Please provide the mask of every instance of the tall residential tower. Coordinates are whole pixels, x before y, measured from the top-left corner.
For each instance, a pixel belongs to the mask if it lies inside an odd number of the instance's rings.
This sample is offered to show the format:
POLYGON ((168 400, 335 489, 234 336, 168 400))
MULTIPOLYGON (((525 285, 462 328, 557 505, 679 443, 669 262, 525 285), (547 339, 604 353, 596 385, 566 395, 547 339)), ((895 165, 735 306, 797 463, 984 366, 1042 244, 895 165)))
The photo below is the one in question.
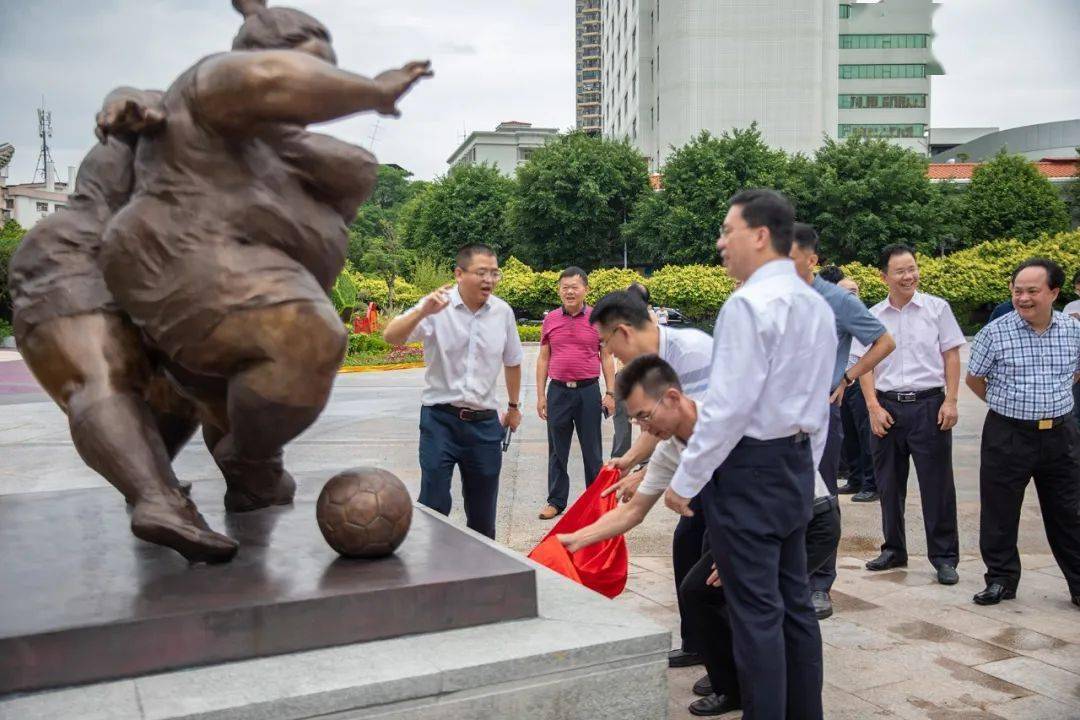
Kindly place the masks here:
POLYGON ((576 128, 592 134, 598 134, 601 130, 601 0, 576 0, 575 44, 576 48, 576 128))

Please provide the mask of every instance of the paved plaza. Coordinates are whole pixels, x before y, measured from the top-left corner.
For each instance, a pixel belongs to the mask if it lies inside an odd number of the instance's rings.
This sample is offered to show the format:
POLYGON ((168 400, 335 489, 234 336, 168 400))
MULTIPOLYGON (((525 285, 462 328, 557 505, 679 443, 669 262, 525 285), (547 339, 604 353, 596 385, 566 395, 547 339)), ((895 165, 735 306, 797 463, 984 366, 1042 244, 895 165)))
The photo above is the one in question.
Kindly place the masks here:
MULTIPOLYGON (((930 720, 1053 719, 1080 718, 1080 610, 1070 605, 1066 585, 1048 550, 1033 489, 1026 495, 1019 542, 1025 568, 1017 599, 988 609, 971 604, 971 596, 982 587, 982 564, 978 557, 978 449, 984 406, 964 387, 954 445, 961 538, 960 584, 951 588, 938 585, 926 560, 917 485, 912 473, 907 519, 910 560, 908 569, 872 574, 862 564, 876 554, 881 534, 877 504, 850 504, 850 496, 843 497, 844 534, 841 547, 840 575, 834 591, 836 614, 821 624, 825 644, 826 718, 924 718, 930 720)), ((331 402, 316 424, 288 447, 286 462, 293 472, 321 472, 327 478, 346 466, 377 465, 397 473, 414 493, 418 490, 417 437, 423 369, 340 375, 331 402)), ((0 494, 29 493, 104 486, 105 482, 82 464, 71 443, 64 416, 38 388, 15 352, 0 351, 0 494)), ((504 459, 496 540, 518 551, 528 552, 551 526, 536 517, 546 498, 546 431, 535 412, 534 366, 536 347, 527 347, 523 379, 524 421, 504 459)), ((678 622, 669 550, 676 516, 660 506, 628 538, 632 567, 626 593, 611 602, 612 612, 634 611, 674 629, 678 622)), ((194 440, 179 456, 175 465, 181 478, 194 481, 217 479, 216 467, 200 442, 194 440)), ((671 718, 685 718, 692 683, 704 672, 698 667, 669 671, 671 718)), ((572 491, 583 488, 580 455, 571 458, 572 491)), ((455 487, 454 521, 464 526, 459 488, 455 487)), ((610 445, 610 423, 604 432, 610 445)))

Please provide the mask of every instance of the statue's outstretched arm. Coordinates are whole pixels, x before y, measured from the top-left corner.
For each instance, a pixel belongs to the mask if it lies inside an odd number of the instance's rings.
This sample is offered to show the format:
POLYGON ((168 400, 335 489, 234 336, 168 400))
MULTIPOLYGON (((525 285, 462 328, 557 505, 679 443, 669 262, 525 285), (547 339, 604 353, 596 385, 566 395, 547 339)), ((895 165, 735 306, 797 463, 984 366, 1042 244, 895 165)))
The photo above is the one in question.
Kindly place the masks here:
POLYGON ((251 52, 232 52, 208 59, 199 69, 196 81, 197 111, 201 120, 222 129, 236 129, 258 122, 275 121, 305 124, 328 121, 372 109, 384 115, 399 115, 396 103, 418 79, 432 75, 429 61, 411 62, 399 69, 387 71, 372 79, 348 72, 306 53, 287 50, 268 50, 251 52))

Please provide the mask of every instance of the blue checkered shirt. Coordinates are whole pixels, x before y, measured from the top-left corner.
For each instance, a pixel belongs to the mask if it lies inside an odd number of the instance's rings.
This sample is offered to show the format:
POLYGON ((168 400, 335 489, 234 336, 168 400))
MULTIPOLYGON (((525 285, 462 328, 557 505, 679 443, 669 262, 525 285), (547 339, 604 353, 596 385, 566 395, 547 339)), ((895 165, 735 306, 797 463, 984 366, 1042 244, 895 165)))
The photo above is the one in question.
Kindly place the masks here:
POLYGON ((990 409, 999 414, 1013 419, 1034 420, 1060 417, 1071 412, 1074 404, 1072 390, 1074 375, 1080 371, 1080 321, 1055 311, 1048 328, 1040 335, 1016 312, 1007 314, 985 326, 976 336, 972 344, 968 368, 970 374, 987 379, 986 401, 990 409))

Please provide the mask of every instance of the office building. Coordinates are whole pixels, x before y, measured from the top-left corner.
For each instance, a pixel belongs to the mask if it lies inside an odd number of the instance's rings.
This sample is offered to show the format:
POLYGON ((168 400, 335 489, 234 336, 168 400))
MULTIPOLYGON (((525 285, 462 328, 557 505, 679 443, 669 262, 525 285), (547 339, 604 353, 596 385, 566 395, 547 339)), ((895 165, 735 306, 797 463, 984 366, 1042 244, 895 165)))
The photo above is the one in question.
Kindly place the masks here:
POLYGON ((473 131, 446 161, 451 166, 469 164, 486 164, 493 165, 506 176, 511 176, 515 173, 517 166, 529 159, 533 152, 558 135, 558 130, 554 128, 535 128, 528 122, 509 121, 501 123, 492 131, 473 131))

